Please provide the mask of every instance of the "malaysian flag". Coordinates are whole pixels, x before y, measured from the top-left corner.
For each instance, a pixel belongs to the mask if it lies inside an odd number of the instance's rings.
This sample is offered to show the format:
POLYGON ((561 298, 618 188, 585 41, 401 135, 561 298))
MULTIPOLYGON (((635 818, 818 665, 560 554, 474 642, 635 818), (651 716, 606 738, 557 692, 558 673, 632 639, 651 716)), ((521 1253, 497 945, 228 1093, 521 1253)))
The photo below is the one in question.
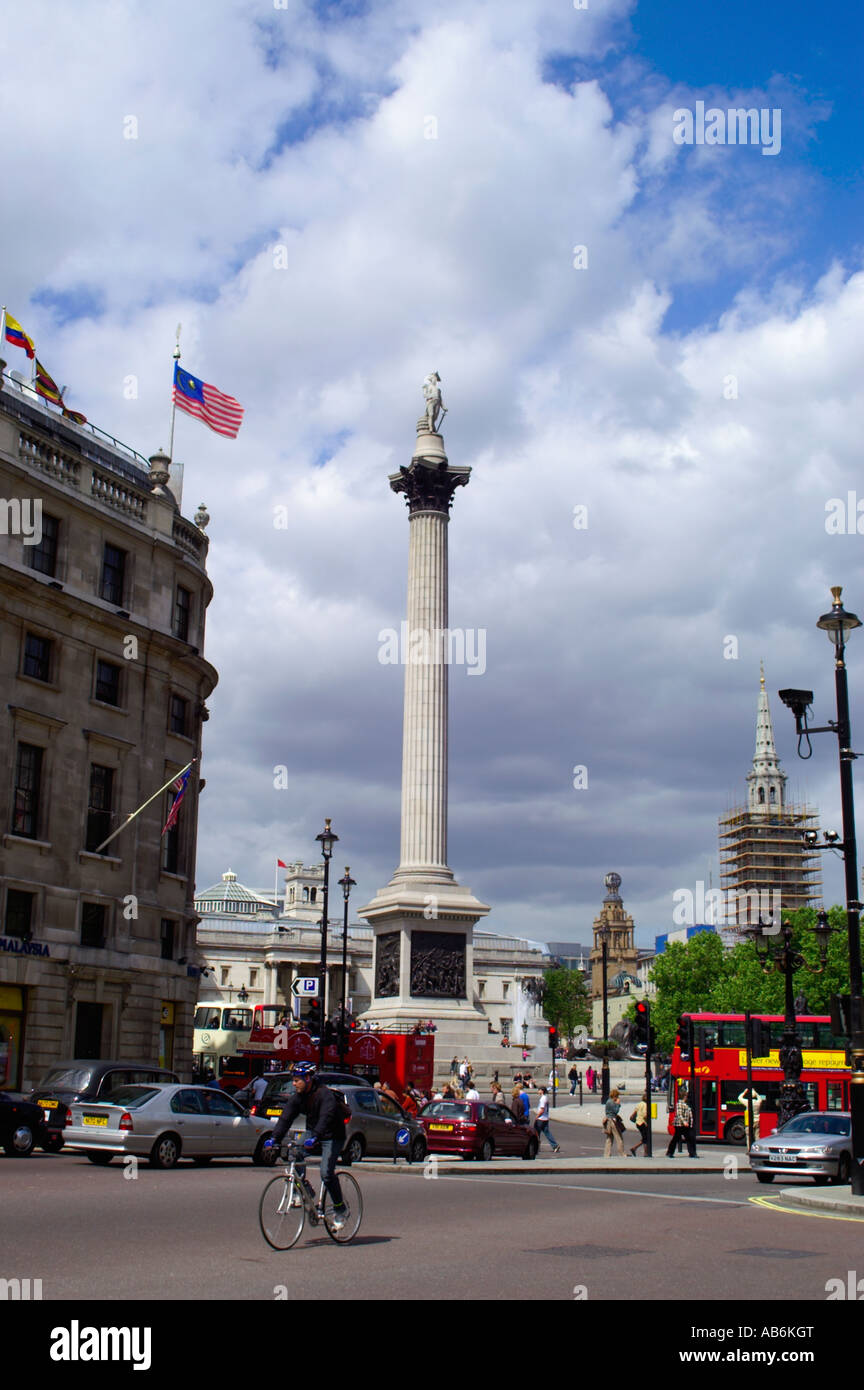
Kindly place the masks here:
POLYGON ((234 398, 223 393, 213 386, 196 378, 175 363, 173 403, 183 411, 200 419, 214 431, 224 436, 235 438, 242 422, 244 409, 234 398))
POLYGON ((191 765, 172 784, 175 793, 175 799, 170 809, 169 814, 162 832, 163 837, 176 823, 180 807, 192 769, 191 765))

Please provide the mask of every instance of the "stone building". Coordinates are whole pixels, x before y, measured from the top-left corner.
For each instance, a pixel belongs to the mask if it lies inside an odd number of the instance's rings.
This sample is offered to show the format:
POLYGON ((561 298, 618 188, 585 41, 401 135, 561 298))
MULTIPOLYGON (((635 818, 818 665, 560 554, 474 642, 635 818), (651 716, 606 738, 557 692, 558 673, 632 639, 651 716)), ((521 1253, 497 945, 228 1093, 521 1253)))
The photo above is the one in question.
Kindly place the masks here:
POLYGON ((638 974, 640 952, 635 946, 633 917, 625 913, 619 890, 622 878, 616 873, 608 873, 604 879, 607 890, 600 913, 593 923, 594 943, 590 954, 591 966, 591 996, 596 997, 603 994, 602 969, 602 942, 605 936, 607 947, 607 989, 612 978, 622 973, 635 979, 638 974))
POLYGON ((99 430, 62 419, 22 384, 3 374, 0 401, 0 576, 3 615, 0 661, 5 710, 0 730, 0 765, 7 769, 0 854, 0 1087, 26 1089, 56 1060, 75 1056, 161 1060, 184 1073, 191 1068, 192 1014, 198 990, 195 950, 194 868, 199 781, 190 777, 176 828, 161 836, 174 793, 162 793, 101 852, 102 841, 200 751, 206 699, 216 684, 216 671, 203 658, 205 614, 213 590, 206 574, 206 512, 192 524, 182 518, 169 486, 168 458, 158 453, 148 461, 99 430))

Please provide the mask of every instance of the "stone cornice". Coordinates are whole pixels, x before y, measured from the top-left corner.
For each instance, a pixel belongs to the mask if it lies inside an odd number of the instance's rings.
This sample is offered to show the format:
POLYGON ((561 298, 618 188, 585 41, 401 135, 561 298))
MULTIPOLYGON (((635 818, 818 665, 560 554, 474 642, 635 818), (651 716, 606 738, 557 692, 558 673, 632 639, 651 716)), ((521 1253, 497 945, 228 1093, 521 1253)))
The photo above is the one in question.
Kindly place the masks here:
POLYGON ((448 515, 456 488, 468 484, 471 469, 450 467, 446 460, 441 461, 415 457, 408 467, 400 467, 399 472, 389 476, 391 489, 397 493, 404 493, 411 514, 421 511, 435 511, 448 515))

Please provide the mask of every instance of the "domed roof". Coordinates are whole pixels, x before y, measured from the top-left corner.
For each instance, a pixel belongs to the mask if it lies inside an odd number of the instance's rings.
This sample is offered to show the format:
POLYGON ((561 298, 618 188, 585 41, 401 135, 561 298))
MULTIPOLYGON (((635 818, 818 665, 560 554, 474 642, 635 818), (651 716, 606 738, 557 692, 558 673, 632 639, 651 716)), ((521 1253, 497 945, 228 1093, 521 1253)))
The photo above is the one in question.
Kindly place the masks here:
POLYGON ((230 912, 250 912, 267 909, 272 912, 274 908, 274 903, 262 898, 238 882, 236 874, 230 868, 222 877, 222 882, 195 894, 195 903, 199 910, 230 912))

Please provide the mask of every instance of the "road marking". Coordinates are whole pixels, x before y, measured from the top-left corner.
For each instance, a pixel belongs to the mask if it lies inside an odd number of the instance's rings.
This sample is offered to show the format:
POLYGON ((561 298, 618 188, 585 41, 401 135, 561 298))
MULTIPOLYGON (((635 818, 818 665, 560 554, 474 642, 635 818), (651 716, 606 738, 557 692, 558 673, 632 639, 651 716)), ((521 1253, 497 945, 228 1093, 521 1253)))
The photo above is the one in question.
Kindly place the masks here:
POLYGON ((769 1200, 765 1197, 755 1196, 748 1199, 752 1204, 790 1214, 859 1223, 864 1222, 864 1217, 846 1216, 836 1213, 811 1211, 799 1208, 791 1208, 769 1200))
MULTIPOLYGON (((636 1196, 677 1201, 734 1205, 739 1207, 745 1205, 747 1200, 757 1200, 752 1198, 741 1200, 676 1195, 627 1189, 616 1189, 586 1185, 535 1182, 530 1180, 510 1180, 500 1177, 495 1185, 521 1185, 549 1189, 572 1190, 584 1192, 604 1193, 623 1196, 636 1196)), ((458 1182, 485 1182, 486 1178, 452 1175, 439 1175, 438 1181, 454 1180, 458 1182)))

